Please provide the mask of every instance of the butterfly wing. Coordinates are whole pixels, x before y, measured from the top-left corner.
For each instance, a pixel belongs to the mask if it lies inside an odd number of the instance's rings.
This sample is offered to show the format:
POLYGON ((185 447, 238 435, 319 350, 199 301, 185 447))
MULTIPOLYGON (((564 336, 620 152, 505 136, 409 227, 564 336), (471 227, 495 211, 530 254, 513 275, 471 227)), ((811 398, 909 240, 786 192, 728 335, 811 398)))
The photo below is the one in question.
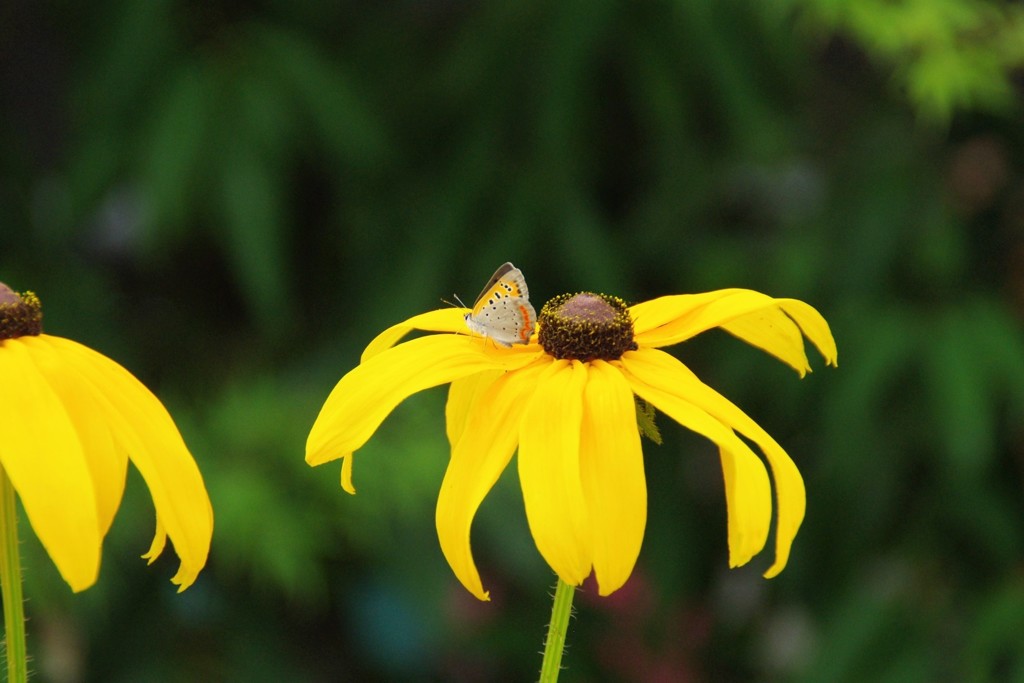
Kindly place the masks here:
POLYGON ((529 295, 524 276, 521 271, 510 262, 506 262, 497 269, 476 299, 473 308, 475 312, 493 293, 496 286, 501 285, 501 292, 510 296, 515 296, 528 299, 529 295))
POLYGON ((528 298, 528 291, 522 271, 507 262, 496 270, 488 284, 478 297, 471 312, 466 315, 466 322, 470 330, 506 346, 518 343, 528 343, 536 322, 536 313, 528 298))

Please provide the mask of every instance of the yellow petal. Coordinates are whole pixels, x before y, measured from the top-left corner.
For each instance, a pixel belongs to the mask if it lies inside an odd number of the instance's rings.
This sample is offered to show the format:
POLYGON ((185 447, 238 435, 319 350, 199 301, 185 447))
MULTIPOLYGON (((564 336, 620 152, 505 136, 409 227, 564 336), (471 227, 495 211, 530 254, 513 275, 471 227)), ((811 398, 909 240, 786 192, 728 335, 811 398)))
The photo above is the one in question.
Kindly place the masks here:
POLYGON ((354 453, 350 453, 342 457, 341 482, 341 487, 347 492, 351 494, 355 494, 355 489, 352 480, 352 473, 354 453))
POLYGON ((207 561, 213 527, 212 508, 200 471, 170 416, 160 401, 128 371, 110 359, 80 344, 63 338, 46 336, 38 338, 61 353, 67 362, 74 365, 82 377, 89 382, 116 442, 124 449, 146 483, 153 501, 159 523, 170 538, 182 564, 172 580, 182 591, 192 584, 207 561))
POLYGON ((518 443, 520 422, 526 400, 533 391, 535 383, 545 363, 502 375, 483 390, 467 415, 465 428, 454 448, 439 494, 436 511, 436 523, 441 549, 457 577, 468 590, 481 600, 490 599, 484 590, 471 552, 470 533, 472 521, 479 506, 509 462, 518 443))
POLYGON ((162 553, 166 545, 167 534, 159 520, 157 518, 154 536, 149 549, 142 557, 148 561, 147 564, 152 564, 162 553))
POLYGON ((600 595, 605 596, 620 588, 630 576, 640 551, 646 523, 647 497, 643 458, 632 390, 619 369, 603 361, 595 361, 590 364, 584 398, 580 446, 580 472, 592 532, 593 564, 600 595))
POLYGON ((837 366, 837 346, 826 320, 815 308, 800 300, 783 298, 775 300, 782 310, 799 325, 802 331, 815 346, 825 359, 828 365, 837 366))
POLYGON ((836 346, 826 321, 812 306, 794 299, 776 299, 752 290, 726 289, 702 294, 668 296, 635 305, 630 309, 635 323, 636 341, 642 347, 659 347, 678 343, 708 329, 719 326, 746 342, 767 352, 791 366, 802 376, 810 369, 804 348, 803 335, 807 335, 829 364, 836 365, 836 346))
POLYGON ((98 574, 102 536, 91 475, 79 438, 60 398, 37 369, 24 338, 0 341, 0 454, 0 461, 19 496, 32 528, 67 583, 76 593, 93 585, 98 574))
POLYGON ((47 334, 39 338, 25 337, 22 341, 36 367, 56 394, 67 412, 77 434, 91 475, 96 502, 101 537, 107 533, 120 504, 124 489, 128 462, 127 454, 115 443, 103 413, 97 404, 97 397, 87 380, 80 375, 75 364, 65 361, 62 355, 46 342, 47 334))
POLYGON ((774 305, 738 317, 721 325, 722 329, 742 340, 763 350, 793 368, 802 377, 812 369, 806 354, 802 334, 798 326, 778 308, 774 305))
POLYGON ((496 347, 488 341, 466 336, 442 334, 421 337, 380 352, 352 370, 340 380, 326 400, 308 436, 305 461, 313 466, 346 456, 362 446, 396 406, 409 395, 428 388, 491 369, 513 369, 524 366, 538 356, 538 352, 524 353, 496 347))
POLYGON ((634 321, 636 340, 641 346, 656 347, 678 343, 709 329, 719 326, 737 317, 773 305, 772 298, 752 290, 740 289, 724 289, 705 293, 665 296, 629 307, 634 321))
POLYGON ((728 520, 730 567, 742 566, 764 547, 771 523, 771 490, 767 472, 763 464, 744 442, 726 425, 692 403, 687 392, 671 383, 670 379, 646 371, 646 366, 636 361, 655 352, 649 349, 625 353, 620 362, 628 382, 635 393, 687 428, 704 436, 719 446, 725 484, 728 520))
POLYGON ((427 331, 457 333, 463 332, 468 333, 464 316, 471 311, 464 308, 445 308, 417 315, 401 323, 386 329, 371 341, 362 354, 361 362, 365 362, 379 353, 392 347, 399 342, 402 338, 415 329, 427 331))
POLYGON ((454 448, 462 434, 471 408, 495 380, 504 373, 500 370, 488 370, 465 378, 452 381, 449 390, 448 399, 446 405, 446 431, 450 445, 454 448))
POLYGON ((817 310, 804 302, 793 299, 773 299, 773 306, 738 317, 722 325, 724 329, 744 341, 761 349, 778 358, 792 367, 803 377, 811 369, 804 350, 803 335, 807 336, 826 360, 826 364, 835 366, 837 361, 836 345, 826 321, 817 310))
POLYGON ((639 378, 649 382, 660 381, 688 399, 694 405, 756 443, 765 455, 771 467, 775 486, 777 506, 776 556, 773 564, 765 573, 766 578, 774 577, 785 568, 793 541, 804 517, 806 505, 806 495, 803 480, 798 469, 786 452, 773 438, 739 408, 713 389, 701 382, 691 370, 669 354, 656 350, 647 350, 642 353, 631 354, 627 367, 639 378))
POLYGON ((559 360, 549 365, 537 381, 534 392, 526 406, 521 425, 518 467, 529 527, 539 551, 558 576, 570 585, 580 585, 590 572, 592 561, 591 536, 580 474, 580 431, 582 416, 582 398, 587 376, 587 367, 578 361, 559 360))

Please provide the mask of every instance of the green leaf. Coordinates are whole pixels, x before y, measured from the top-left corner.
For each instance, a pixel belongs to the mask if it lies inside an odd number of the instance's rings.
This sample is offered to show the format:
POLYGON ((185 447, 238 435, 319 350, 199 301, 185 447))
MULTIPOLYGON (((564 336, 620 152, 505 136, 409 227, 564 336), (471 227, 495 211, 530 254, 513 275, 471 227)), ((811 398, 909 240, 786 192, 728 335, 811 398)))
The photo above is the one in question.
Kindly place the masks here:
POLYGON ((977 348, 978 361, 986 383, 995 390, 1005 392, 1009 405, 1008 413, 1012 415, 1024 414, 1024 331, 1018 318, 1001 303, 985 298, 978 298, 972 302, 967 311, 973 342, 977 348))
POLYGON ((220 170, 220 186, 219 207, 223 220, 222 231, 229 260, 238 278, 243 297, 264 330, 272 337, 288 336, 293 321, 290 306, 291 293, 284 236, 284 213, 282 193, 285 187, 278 168, 268 160, 257 156, 258 142, 251 138, 241 119, 240 126, 225 143, 225 152, 220 170))
POLYGON ((635 397, 635 401, 637 425, 641 435, 646 437, 658 445, 662 445, 662 437, 659 429, 656 424, 656 410, 654 406, 645 400, 639 397, 635 397))
POLYGON ((276 80, 284 92, 289 92, 307 120, 333 153, 357 167, 366 168, 378 164, 389 151, 386 133, 367 103, 356 80, 338 60, 320 52, 315 44, 303 37, 275 26, 253 25, 249 30, 269 77, 276 80))
POLYGON ((922 359, 927 401, 932 410, 931 420, 936 432, 939 450, 946 458, 948 476, 975 479, 988 469, 995 457, 994 436, 995 423, 994 406, 990 385, 979 361, 979 347, 974 330, 962 308, 951 307, 930 318, 925 324, 922 340, 924 344, 922 359))
POLYGON ((950 46, 926 51, 907 66, 906 77, 909 93, 923 114, 945 124, 956 109, 976 109, 988 111, 1004 110, 1013 102, 1014 90, 997 55, 987 46, 971 48, 956 48, 950 46))
POLYGON ((208 71, 198 62, 189 61, 183 63, 173 72, 151 108, 153 119, 138 141, 141 164, 140 177, 145 191, 148 233, 144 237, 144 245, 151 250, 167 247, 167 243, 183 236, 188 220, 194 216, 203 187, 201 182, 206 176, 202 164, 210 138, 210 118, 214 110, 217 91, 208 71))

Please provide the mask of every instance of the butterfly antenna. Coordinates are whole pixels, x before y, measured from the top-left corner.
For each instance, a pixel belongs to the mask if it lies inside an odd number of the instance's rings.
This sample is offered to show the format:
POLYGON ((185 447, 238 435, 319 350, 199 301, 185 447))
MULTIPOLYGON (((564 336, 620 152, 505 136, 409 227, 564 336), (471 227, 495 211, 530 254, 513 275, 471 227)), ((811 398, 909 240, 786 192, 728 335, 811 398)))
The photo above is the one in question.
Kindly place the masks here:
POLYGON ((449 306, 453 307, 462 308, 468 308, 460 299, 457 294, 452 294, 458 304, 457 305, 445 299, 441 299, 441 301, 449 306))

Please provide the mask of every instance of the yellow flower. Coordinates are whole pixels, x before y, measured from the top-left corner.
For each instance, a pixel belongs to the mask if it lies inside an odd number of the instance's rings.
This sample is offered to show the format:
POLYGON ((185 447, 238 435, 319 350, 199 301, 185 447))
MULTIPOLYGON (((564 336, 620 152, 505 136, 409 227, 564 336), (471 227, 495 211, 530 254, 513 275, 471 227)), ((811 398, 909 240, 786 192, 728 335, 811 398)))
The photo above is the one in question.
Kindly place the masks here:
POLYGON ((518 448, 517 464, 529 526, 539 552, 563 581, 578 586, 593 570, 602 596, 614 592, 628 579, 639 553, 646 521, 646 485, 634 394, 719 446, 725 483, 730 567, 744 565, 765 546, 772 518, 772 492, 766 468, 739 434, 758 445, 773 471, 777 511, 775 562, 764 575, 771 578, 783 570, 805 510, 805 488, 797 467, 776 441, 735 405, 703 383, 682 363, 660 349, 717 326, 779 358, 803 376, 810 368, 802 340, 805 334, 833 366, 838 353, 826 321, 813 307, 795 299, 776 299, 751 290, 727 289, 702 294, 669 296, 628 307, 615 297, 585 293, 559 297, 545 305, 538 322, 539 331, 526 344, 507 347, 467 334, 464 309, 444 309, 421 314, 382 332, 364 351, 360 364, 341 379, 327 399, 309 435, 305 461, 314 466, 342 458, 341 486, 352 494, 352 457, 404 397, 433 386, 450 383, 446 413, 451 455, 436 507, 436 524, 442 551, 460 582, 479 599, 488 599, 470 551, 470 527, 477 509, 518 448), (438 332, 398 344, 413 329, 438 332))
POLYGON ((212 508, 198 468, 167 411, 157 398, 124 368, 108 358, 74 341, 41 333, 41 312, 38 298, 30 292, 20 297, 0 282, 0 463, 15 489, 33 529, 63 577, 76 593, 95 584, 100 565, 101 545, 121 501, 129 458, 140 472, 152 496, 156 512, 156 534, 145 557, 152 563, 161 553, 169 535, 182 564, 172 581, 183 590, 193 583, 206 562, 212 534, 212 508))

